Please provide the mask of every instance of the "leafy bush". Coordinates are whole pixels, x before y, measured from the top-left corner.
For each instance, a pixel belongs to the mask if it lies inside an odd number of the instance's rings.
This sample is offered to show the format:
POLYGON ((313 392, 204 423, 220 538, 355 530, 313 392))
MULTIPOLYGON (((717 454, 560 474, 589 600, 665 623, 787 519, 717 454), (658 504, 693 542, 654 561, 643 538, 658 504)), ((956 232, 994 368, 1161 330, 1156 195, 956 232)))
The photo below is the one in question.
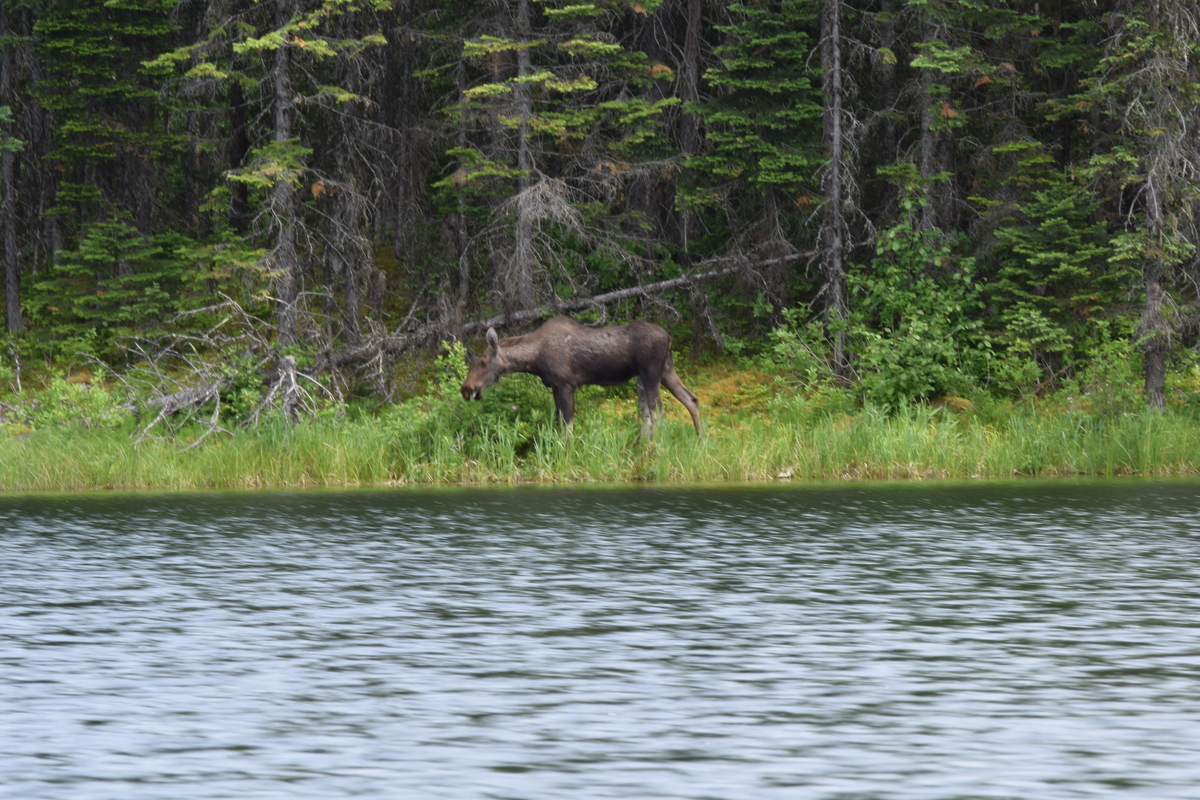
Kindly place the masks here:
POLYGON ((46 387, 29 398, 13 405, 18 420, 35 430, 74 425, 81 425, 86 428, 111 427, 118 425, 129 416, 129 405, 120 395, 103 387, 100 383, 71 382, 66 377, 54 377, 46 387))
MULTIPOLYGON (((853 296, 850 334, 854 344, 854 362, 866 400, 892 410, 915 399, 927 399, 951 393, 962 394, 975 384, 973 374, 989 357, 987 346, 978 333, 982 324, 970 316, 980 305, 980 292, 974 281, 974 259, 958 257, 939 232, 916 229, 911 212, 906 220, 878 235, 877 256, 868 267, 853 267, 846 279, 853 296)), ((910 213, 916 204, 908 203, 910 213)))
POLYGON ((1145 408, 1144 385, 1140 352, 1132 338, 1131 323, 1126 319, 1114 324, 1105 323, 1099 326, 1097 335, 1087 345, 1082 362, 1077 370, 1063 381, 1058 396, 1085 403, 1090 406, 1089 410, 1103 417, 1109 417, 1141 411, 1145 408))

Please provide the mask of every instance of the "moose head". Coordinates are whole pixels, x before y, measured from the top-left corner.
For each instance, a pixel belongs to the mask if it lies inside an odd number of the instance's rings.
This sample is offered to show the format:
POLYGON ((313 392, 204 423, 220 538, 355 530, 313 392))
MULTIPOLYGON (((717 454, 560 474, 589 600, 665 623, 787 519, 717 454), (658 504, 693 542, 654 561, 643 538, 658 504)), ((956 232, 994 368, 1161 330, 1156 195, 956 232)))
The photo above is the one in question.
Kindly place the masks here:
POLYGON ((483 390, 495 384, 507 371, 505 361, 498 346, 498 337, 493 327, 489 328, 486 335, 488 347, 471 368, 461 388, 462 397, 466 400, 481 400, 483 390))

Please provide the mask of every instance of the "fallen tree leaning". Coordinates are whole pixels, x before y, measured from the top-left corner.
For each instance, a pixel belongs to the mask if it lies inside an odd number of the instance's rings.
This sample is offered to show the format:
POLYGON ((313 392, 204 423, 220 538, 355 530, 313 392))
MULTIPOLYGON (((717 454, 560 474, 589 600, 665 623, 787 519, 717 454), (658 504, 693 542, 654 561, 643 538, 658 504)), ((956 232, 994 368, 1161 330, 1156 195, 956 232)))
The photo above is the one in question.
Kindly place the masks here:
MULTIPOLYGON (((713 259, 700 263, 701 267, 724 263, 737 262, 731 265, 693 274, 591 296, 552 303, 465 323, 457 329, 460 336, 466 336, 493 327, 505 327, 559 314, 567 314, 598 307, 614 302, 648 296, 673 289, 731 276, 751 269, 792 262, 810 257, 810 253, 798 253, 749 263, 739 257, 732 256, 713 259)), ((406 332, 401 332, 329 354, 323 366, 341 367, 357 363, 363 363, 385 356, 395 356, 414 346, 418 346, 446 333, 447 324, 430 323, 406 332)))

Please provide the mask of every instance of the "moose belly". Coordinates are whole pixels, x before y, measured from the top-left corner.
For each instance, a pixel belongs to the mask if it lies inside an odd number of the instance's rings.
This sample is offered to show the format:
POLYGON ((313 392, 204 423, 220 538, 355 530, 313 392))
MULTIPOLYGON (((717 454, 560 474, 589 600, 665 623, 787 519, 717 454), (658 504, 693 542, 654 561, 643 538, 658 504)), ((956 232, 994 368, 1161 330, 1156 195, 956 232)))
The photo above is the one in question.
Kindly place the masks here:
POLYGON ((589 370, 576 376, 578 385, 592 384, 593 385, 610 386, 623 384, 636 377, 636 371, 631 368, 623 367, 611 367, 589 370))

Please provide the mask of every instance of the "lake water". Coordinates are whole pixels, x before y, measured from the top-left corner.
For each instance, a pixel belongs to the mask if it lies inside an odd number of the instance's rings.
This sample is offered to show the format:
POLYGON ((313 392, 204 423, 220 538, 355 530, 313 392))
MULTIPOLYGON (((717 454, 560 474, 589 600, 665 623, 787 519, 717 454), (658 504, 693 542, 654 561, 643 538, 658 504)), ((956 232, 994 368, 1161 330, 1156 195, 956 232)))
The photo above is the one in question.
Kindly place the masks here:
POLYGON ((0 498, 0 797, 81 800, 227 798, 412 798, 553 800, 603 798, 829 798, 1195 798, 1200 795, 1200 483, 1118 482, 657 489, 512 489, 0 498))

